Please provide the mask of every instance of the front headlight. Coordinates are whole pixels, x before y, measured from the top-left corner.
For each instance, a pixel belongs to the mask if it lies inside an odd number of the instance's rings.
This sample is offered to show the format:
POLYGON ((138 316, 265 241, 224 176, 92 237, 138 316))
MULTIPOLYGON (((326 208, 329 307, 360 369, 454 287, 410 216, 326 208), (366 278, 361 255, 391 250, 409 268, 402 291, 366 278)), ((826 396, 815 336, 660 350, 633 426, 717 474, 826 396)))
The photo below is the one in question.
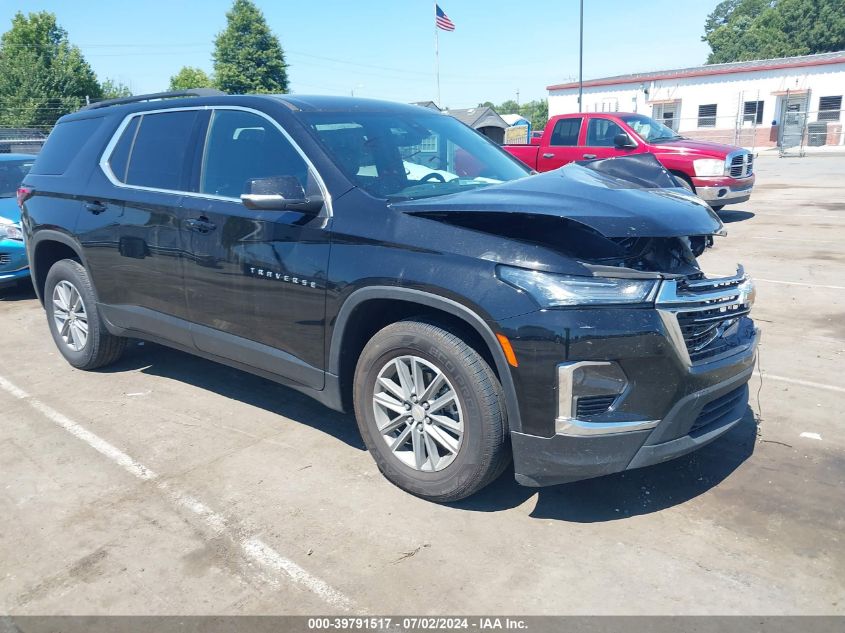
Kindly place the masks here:
POLYGON ((4 224, 0 223, 0 239, 23 240, 23 235, 20 224, 4 224))
POLYGON ((500 279, 526 292, 543 307, 620 304, 635 304, 647 302, 651 299, 657 284, 657 280, 647 280, 601 277, 585 277, 554 274, 504 266, 499 266, 498 275, 500 279))
POLYGON ((693 161, 695 173, 697 177, 717 177, 725 175, 725 163, 723 160, 713 159, 699 159, 693 161))

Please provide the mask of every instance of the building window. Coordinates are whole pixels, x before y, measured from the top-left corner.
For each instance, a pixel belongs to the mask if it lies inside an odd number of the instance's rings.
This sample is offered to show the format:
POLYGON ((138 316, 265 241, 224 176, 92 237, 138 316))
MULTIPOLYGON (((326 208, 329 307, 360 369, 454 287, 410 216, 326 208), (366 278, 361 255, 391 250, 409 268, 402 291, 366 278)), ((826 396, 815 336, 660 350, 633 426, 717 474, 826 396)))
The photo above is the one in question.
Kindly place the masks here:
POLYGON ((838 96, 832 96, 820 97, 819 106, 818 121, 839 121, 842 108, 842 95, 838 96))
POLYGON ((700 105, 698 109, 698 127, 716 127, 716 122, 717 104, 709 104, 707 105, 700 105))
POLYGON ((761 124, 763 121, 763 111, 764 101, 746 101, 744 104, 743 123, 761 124))

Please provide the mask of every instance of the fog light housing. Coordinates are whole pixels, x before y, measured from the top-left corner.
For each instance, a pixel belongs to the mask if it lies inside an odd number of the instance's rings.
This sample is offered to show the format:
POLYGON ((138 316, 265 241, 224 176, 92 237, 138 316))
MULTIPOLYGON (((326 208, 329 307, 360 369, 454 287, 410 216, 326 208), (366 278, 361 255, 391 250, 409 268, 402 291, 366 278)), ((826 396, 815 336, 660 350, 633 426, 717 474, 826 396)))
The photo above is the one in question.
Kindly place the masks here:
POLYGON ((558 365, 558 420, 570 420, 585 416, 603 413, 609 409, 615 401, 627 388, 628 380, 622 369, 617 363, 609 361, 579 361, 558 365))

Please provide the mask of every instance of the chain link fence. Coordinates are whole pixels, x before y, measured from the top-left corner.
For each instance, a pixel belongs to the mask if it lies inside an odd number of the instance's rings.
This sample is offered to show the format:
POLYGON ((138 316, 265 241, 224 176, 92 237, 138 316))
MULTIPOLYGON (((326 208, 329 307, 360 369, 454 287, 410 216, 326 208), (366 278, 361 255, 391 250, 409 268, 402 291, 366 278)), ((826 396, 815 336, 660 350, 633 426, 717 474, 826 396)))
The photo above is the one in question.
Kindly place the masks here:
POLYGON ((68 113, 75 111, 96 100, 65 97, 58 98, 4 97, 0 100, 0 153, 14 153, 35 154, 39 152, 54 125, 53 121, 68 113))
POLYGON ((845 111, 842 107, 842 97, 824 97, 817 101, 820 109, 810 110, 810 91, 791 94, 787 91, 766 101, 758 94, 739 93, 735 101, 736 107, 725 107, 724 102, 707 106, 698 106, 697 117, 678 117, 674 115, 681 111, 681 100, 653 105, 653 116, 683 136, 744 147, 754 152, 776 152, 781 156, 800 156, 833 152, 845 152, 845 111))

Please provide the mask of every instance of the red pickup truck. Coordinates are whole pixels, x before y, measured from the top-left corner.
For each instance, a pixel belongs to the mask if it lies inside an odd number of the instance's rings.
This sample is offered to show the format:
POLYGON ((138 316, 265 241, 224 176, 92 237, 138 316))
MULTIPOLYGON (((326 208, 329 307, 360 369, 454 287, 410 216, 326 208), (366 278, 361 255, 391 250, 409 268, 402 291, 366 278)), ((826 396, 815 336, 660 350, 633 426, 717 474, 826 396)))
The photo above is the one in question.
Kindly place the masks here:
POLYGON ((604 113, 596 112, 559 115, 550 119, 541 138, 525 145, 503 145, 504 149, 533 169, 542 172, 553 170, 573 161, 600 159, 648 152, 653 154, 662 165, 716 210, 727 204, 740 203, 749 200, 755 179, 752 154, 743 148, 707 141, 684 138, 666 126, 647 116, 634 113, 604 113))

